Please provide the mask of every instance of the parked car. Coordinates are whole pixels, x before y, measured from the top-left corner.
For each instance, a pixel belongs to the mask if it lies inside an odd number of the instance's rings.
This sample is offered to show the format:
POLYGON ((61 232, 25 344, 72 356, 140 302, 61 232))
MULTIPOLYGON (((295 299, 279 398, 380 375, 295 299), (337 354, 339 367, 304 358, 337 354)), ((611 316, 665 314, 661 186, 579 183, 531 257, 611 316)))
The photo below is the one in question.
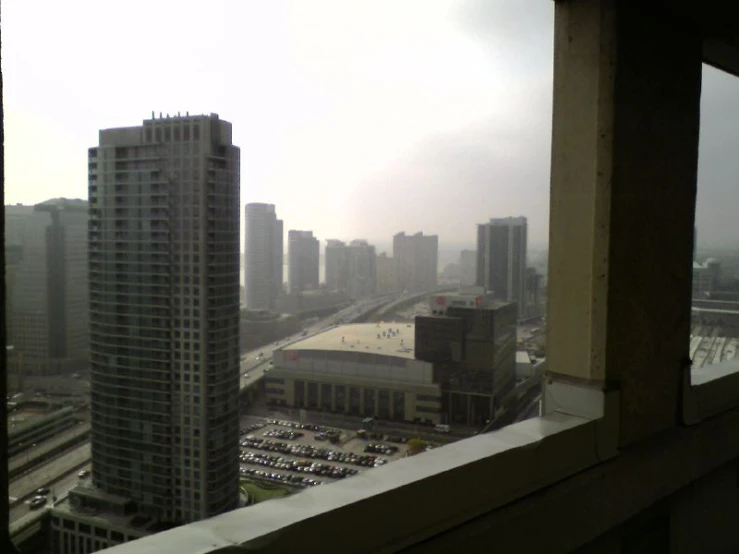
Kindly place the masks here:
POLYGON ((89 476, 90 475, 90 471, 88 470, 82 470, 78 473, 78 477, 81 478, 85 478, 89 476))

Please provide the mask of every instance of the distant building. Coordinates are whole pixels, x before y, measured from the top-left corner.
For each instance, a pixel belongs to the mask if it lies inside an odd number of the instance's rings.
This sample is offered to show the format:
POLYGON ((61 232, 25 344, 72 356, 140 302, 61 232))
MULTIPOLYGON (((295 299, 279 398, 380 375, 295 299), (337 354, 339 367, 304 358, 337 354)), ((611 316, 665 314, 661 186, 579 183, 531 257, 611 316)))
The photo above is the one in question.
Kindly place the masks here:
POLYGON ((445 265, 441 275, 441 279, 443 283, 449 283, 460 284, 460 279, 461 273, 459 264, 454 262, 450 262, 445 265))
POLYGON ((508 217, 506 218, 491 219, 488 223, 478 225, 477 254, 477 284, 492 292, 495 298, 500 301, 517 303, 519 318, 525 315, 525 286, 527 255, 527 221, 525 217, 508 217))
POLYGON ((326 287, 333 290, 345 291, 351 299, 357 299, 369 296, 375 293, 377 280, 376 269, 376 257, 375 247, 369 244, 364 240, 354 240, 348 245, 342 241, 334 240, 328 240, 325 254, 326 266, 326 287))
POLYGON ((319 288, 319 269, 320 247, 318 239, 314 237, 312 231, 290 230, 288 234, 288 288, 290 295, 307 290, 313 290, 319 288))
POLYGON ((348 252, 344 241, 333 239, 328 239, 325 250, 325 277, 326 287, 331 290, 348 290, 348 252))
POLYGON ((7 305, 4 315, 6 322, 6 329, 9 345, 13 334, 12 327, 13 323, 10 311, 10 302, 14 295, 14 287, 22 258, 23 246, 23 228, 27 217, 34 212, 34 206, 16 205, 5 205, 5 238, 4 242, 5 256, 5 276, 7 305))
POLYGON ((393 257, 396 261, 399 285, 402 290, 415 291, 433 290, 437 286, 438 272, 438 235, 423 235, 422 231, 413 235, 407 235, 402 232, 395 235, 393 239, 393 257))
POLYGON ((692 292, 693 298, 709 298, 712 292, 719 287, 721 275, 721 263, 714 258, 709 258, 703 263, 693 261, 693 267, 692 292))
POLYGON ((459 263, 460 269, 460 285, 466 287, 475 285, 477 281, 476 269, 477 259, 477 250, 462 250, 460 254, 460 259, 459 263))
POLYGON ((245 297, 247 309, 262 310, 274 310, 277 297, 282 293, 283 275, 283 222, 277 218, 274 204, 250 203, 245 206, 245 239, 244 243, 245 251, 245 297))
POLYGON ((543 276, 537 272, 535 268, 527 266, 526 271, 524 298, 525 311, 524 317, 534 317, 543 315, 545 311, 544 302, 542 291, 542 286, 543 276))
POLYGON ((213 114, 144 120, 141 126, 101 130, 98 146, 89 149, 90 374, 92 406, 92 475, 83 479, 51 512, 55 552, 84 554, 172 526, 207 518, 239 507, 239 238, 239 149, 231 143, 232 125, 213 114))
POLYGON ((10 220, 10 236, 6 238, 6 251, 9 255, 8 273, 10 278, 7 300, 7 317, 9 329, 8 344, 12 346, 21 371, 25 375, 52 375, 75 372, 87 369, 89 355, 87 230, 88 218, 88 202, 81 200, 70 200, 59 198, 38 204, 25 214, 12 214, 10 220))
POLYGON ((378 294, 385 294, 399 291, 398 274, 396 260, 383 252, 377 256, 376 263, 377 286, 376 290, 378 294))

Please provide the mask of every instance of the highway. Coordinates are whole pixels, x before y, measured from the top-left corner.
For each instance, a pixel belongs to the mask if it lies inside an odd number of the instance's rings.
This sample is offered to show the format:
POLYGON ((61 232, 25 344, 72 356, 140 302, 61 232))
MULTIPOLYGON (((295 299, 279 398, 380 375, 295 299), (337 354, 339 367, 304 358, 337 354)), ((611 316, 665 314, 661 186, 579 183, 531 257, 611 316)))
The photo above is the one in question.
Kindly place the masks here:
MULTIPOLYGON (((91 466, 88 462, 85 466, 75 469, 50 486, 51 492, 48 497, 50 503, 53 496, 55 496, 59 499, 65 496, 77 483, 79 479, 78 472, 82 469, 90 470, 91 466)), ((10 510, 10 522, 16 521, 31 511, 27 501, 18 504, 10 510)))
POLYGON ((43 486, 47 486, 56 479, 72 471, 77 472, 77 467, 90 460, 91 452, 91 445, 89 441, 68 451, 63 455, 12 481, 9 487, 9 499, 11 507, 25 499, 37 489, 43 486))
POLYGON ((10 459, 8 464, 11 475, 20 468, 32 462, 36 461, 38 465, 45 462, 38 459, 46 456, 54 449, 68 441, 70 441, 88 434, 91 426, 87 423, 79 423, 60 432, 52 438, 35 445, 10 459))

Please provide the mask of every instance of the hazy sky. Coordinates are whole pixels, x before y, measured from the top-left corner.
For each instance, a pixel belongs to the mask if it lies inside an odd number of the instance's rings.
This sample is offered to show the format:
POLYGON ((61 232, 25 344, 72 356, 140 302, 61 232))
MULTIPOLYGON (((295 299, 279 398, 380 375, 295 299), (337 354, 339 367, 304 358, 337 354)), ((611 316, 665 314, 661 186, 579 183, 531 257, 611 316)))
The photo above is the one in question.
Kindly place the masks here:
MULTIPOLYGON (((5 125, 6 203, 34 203, 54 196, 85 197, 87 188, 87 148, 96 144, 100 128, 137 125, 154 112, 217 113, 234 124, 234 143, 242 148, 241 200, 275 203, 287 229, 312 229, 320 239, 363 237, 386 242, 397 231, 438 233, 442 244, 474 242, 476 223, 498 216, 527 215, 531 243, 544 243, 547 236, 551 115, 553 2, 549 0, 312 0, 168 1, 4 0, 2 13, 5 125)), ((739 84, 713 70, 705 71, 698 227, 700 242, 725 242, 737 236, 739 113, 739 84)))

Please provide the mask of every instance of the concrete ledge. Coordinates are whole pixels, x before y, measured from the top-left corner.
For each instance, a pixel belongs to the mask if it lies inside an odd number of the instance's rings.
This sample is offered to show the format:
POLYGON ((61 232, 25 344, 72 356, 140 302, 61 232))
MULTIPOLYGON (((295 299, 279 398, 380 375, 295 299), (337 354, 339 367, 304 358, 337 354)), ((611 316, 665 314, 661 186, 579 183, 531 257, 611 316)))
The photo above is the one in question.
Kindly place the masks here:
POLYGON ((141 554, 174 551, 184 554, 224 552, 238 544, 242 550, 269 553, 297 552, 391 552, 410 546, 517 500, 598 463, 598 429, 594 420, 558 413, 514 424, 495 432, 470 438, 414 457, 401 460, 334 484, 313 488, 293 496, 238 510, 109 549, 117 554, 134 553, 141 554))
MULTIPOLYGON (((739 408, 695 426, 675 428, 649 439, 622 449, 616 457, 518 501, 407 550, 409 554, 435 554, 443 552, 571 552, 610 531, 663 500, 667 500, 702 478, 729 465, 729 475, 735 475, 734 463, 739 455, 739 408)), ((676 538, 679 552, 716 552, 706 544, 697 550, 688 549, 676 538)), ((675 532, 680 533, 684 522, 675 520, 675 532)), ((717 512, 728 507, 716 505, 717 512)), ((725 493, 730 497, 736 493, 730 490, 725 493)), ((620 547, 608 552, 621 552, 620 547)))
POLYGON ((739 360, 735 359, 713 365, 705 366, 685 372, 683 386, 683 423, 693 425, 709 419, 739 406, 739 360))

